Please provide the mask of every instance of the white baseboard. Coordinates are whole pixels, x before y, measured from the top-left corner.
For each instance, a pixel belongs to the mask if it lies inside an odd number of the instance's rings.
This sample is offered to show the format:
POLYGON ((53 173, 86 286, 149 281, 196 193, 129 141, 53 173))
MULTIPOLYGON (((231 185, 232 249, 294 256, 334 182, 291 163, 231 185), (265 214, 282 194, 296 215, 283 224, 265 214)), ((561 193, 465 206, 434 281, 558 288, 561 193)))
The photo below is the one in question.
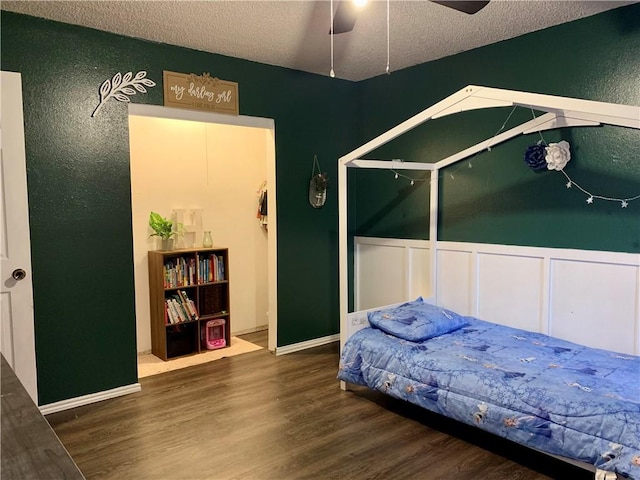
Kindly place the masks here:
POLYGON ((134 384, 128 385, 108 390, 69 399, 45 405, 39 407, 40 412, 44 415, 50 414, 74 408, 93 403, 141 391, 141 386, 139 382, 134 384))
POLYGON ((258 326, 253 328, 237 331, 230 332, 232 336, 238 336, 247 334, 254 333, 268 329, 268 325, 261 325, 263 326, 258 326))
POLYGON ((338 333, 333 335, 323 337, 298 343, 276 348, 276 356, 287 354, 315 347, 320 346, 339 341, 341 336, 338 333))

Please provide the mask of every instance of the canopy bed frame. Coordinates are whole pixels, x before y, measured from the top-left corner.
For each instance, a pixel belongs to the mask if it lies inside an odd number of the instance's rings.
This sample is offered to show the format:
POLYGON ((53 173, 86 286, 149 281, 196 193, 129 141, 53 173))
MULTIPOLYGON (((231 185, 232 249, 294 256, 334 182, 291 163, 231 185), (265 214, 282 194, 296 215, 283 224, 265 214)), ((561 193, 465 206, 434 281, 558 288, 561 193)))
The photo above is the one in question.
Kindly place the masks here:
MULTIPOLYGON (((350 337, 358 331, 368 326, 367 313, 372 310, 395 307, 393 305, 364 311, 349 312, 347 201, 347 168, 368 168, 394 170, 430 171, 429 251, 429 280, 431 291, 425 302, 436 304, 438 297, 438 186, 440 170, 519 135, 566 127, 596 126, 605 124, 636 129, 640 129, 640 107, 485 87, 470 85, 426 109, 340 158, 338 164, 339 233, 340 327, 341 352, 350 337), (405 162, 366 159, 362 158, 377 148, 429 120, 466 111, 479 109, 516 106, 546 112, 540 116, 501 133, 434 163, 405 162)), ((615 479, 617 474, 596 469, 596 479, 615 479)), ((594 470, 593 466, 561 457, 572 463, 594 470)), ((640 305, 636 305, 636 316, 640 315, 640 305)), ((341 388, 346 389, 346 383, 341 380, 341 388)), ((634 336, 639 337, 640 331, 636 331, 634 336)), ((636 317, 636 330, 639 323, 636 317)))

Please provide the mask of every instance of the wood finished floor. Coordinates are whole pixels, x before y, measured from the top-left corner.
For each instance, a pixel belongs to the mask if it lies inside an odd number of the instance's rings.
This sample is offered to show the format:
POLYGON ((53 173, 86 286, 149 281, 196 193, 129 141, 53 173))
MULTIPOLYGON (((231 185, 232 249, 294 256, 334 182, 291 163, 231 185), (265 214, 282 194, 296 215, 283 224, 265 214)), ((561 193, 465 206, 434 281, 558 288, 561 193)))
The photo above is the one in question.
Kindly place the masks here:
MULTIPOLYGON (((143 379, 141 392, 50 415, 46 417, 87 479, 194 480, 384 479, 527 480, 558 479, 582 480, 593 479, 592 474, 472 428, 461 425, 407 404, 363 388, 343 393, 335 377, 338 363, 338 345, 334 344, 278 357, 261 350, 143 379)), ((266 345, 266 334, 256 333, 241 338, 266 345)))

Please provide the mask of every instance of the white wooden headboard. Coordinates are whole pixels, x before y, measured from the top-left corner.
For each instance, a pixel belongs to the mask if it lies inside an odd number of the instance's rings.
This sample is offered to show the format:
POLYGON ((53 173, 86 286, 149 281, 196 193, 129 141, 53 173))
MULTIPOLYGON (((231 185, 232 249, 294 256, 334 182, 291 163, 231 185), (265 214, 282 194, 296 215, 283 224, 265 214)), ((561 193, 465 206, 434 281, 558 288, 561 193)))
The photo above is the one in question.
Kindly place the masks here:
MULTIPOLYGON (((474 316, 492 322, 543 333, 590 346, 640 356, 640 254, 451 242, 437 242, 437 288, 433 302, 462 314, 474 316)), ((421 295, 426 298, 433 290, 429 281, 430 241, 354 237, 354 257, 355 309, 359 311, 415 299, 421 295)), ((366 324, 366 320, 351 321, 356 329, 366 324)), ((363 319, 362 313, 358 313, 349 318, 363 319)))

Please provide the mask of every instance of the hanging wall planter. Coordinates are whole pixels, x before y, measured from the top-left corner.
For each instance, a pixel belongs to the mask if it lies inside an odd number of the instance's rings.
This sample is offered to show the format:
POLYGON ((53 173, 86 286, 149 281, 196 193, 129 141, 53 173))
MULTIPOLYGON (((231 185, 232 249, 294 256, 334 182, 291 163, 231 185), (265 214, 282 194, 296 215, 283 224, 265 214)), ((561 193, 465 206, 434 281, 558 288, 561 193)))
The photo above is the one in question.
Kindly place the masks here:
POLYGON ((327 173, 321 171, 318 160, 316 155, 314 155, 314 161, 312 171, 312 175, 309 186, 309 202, 313 208, 321 208, 326 203, 326 192, 328 185, 327 173))

